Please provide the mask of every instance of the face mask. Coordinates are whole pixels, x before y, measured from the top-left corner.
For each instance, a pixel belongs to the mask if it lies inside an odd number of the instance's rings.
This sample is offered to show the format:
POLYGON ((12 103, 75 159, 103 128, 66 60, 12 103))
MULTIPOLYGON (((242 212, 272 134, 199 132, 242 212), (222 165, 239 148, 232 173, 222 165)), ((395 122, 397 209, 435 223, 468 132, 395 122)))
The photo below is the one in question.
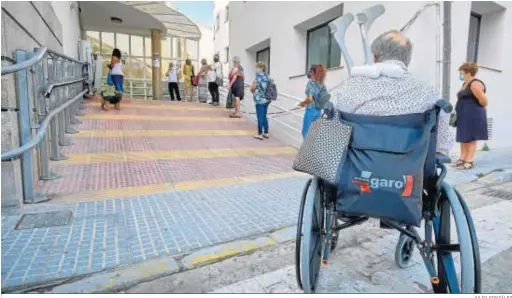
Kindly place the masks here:
POLYGON ((459 80, 461 81, 465 81, 465 79, 464 75, 460 74, 462 75, 459 75, 459 80))

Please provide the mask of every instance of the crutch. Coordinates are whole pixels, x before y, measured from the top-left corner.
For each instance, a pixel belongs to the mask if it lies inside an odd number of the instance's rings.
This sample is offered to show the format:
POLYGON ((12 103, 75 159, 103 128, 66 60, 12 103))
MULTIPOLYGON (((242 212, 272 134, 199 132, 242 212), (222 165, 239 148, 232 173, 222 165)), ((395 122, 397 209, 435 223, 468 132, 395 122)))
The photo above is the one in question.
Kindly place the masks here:
POLYGON ((373 22, 385 12, 385 7, 381 4, 371 7, 355 15, 355 20, 359 27, 361 36, 365 55, 365 64, 369 65, 373 64, 373 59, 370 47, 370 44, 368 40, 368 34, 370 29, 373 24, 373 22))

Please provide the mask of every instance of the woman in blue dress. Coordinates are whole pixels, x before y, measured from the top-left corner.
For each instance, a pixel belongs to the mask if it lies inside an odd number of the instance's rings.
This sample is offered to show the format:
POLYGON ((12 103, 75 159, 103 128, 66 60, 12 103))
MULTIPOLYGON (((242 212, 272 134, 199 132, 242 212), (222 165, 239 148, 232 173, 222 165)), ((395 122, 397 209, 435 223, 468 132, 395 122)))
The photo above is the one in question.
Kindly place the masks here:
POLYGON ((325 67, 320 64, 315 64, 317 65, 312 65, 307 75, 308 75, 309 80, 307 84, 305 93, 306 95, 306 99, 300 102, 298 105, 305 108, 305 110, 302 131, 302 137, 305 138, 307 134, 312 123, 320 118, 322 114, 322 109, 317 108, 315 105, 315 101, 319 100, 327 90, 324 84, 327 72, 325 67))
POLYGON ((488 140, 488 134, 487 113, 486 109, 488 102, 485 84, 480 80, 475 77, 478 71, 478 66, 474 63, 465 63, 459 67, 459 72, 460 80, 463 81, 463 86, 457 95, 458 99, 456 106, 457 125, 456 141, 461 144, 461 158, 452 165, 462 170, 468 170, 474 168, 473 161, 476 153, 477 141, 483 141, 488 140))

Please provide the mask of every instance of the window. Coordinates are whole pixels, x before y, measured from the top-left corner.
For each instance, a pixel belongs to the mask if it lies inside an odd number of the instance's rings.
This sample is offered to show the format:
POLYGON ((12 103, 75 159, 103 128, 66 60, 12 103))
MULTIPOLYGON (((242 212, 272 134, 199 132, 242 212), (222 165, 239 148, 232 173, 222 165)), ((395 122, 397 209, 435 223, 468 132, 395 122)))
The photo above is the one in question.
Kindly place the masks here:
POLYGON ((328 22, 307 32, 307 67, 306 71, 314 64, 322 64, 328 68, 337 67, 341 65, 341 50, 334 37, 330 32, 328 25, 328 22))
POLYGON ((257 52, 256 55, 256 61, 259 62, 264 62, 267 66, 267 72, 270 73, 270 49, 269 47, 267 48, 257 52))
POLYGON ((215 24, 216 31, 218 31, 220 26, 220 18, 219 13, 217 13, 216 18, 216 26, 215 24))
POLYGON ((226 47, 225 50, 225 63, 228 63, 229 61, 229 47, 226 47))
POLYGON ((225 23, 229 21, 229 6, 228 4, 225 8, 225 23))
POLYGON ((469 62, 477 62, 478 55, 478 51, 480 35, 481 21, 481 16, 475 13, 471 13, 470 17, 469 32, 468 37, 467 60, 469 62))

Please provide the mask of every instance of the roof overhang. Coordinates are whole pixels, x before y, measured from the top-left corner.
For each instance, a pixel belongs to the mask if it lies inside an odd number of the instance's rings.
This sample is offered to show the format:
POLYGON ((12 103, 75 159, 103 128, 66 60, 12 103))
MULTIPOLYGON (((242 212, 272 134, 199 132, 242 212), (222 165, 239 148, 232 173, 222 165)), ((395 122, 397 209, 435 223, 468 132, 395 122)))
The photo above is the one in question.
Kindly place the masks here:
POLYGON ((163 2, 129 1, 80 1, 82 24, 84 30, 93 31, 112 32, 145 36, 149 36, 152 29, 160 30, 164 36, 168 36, 181 37, 198 41, 201 37, 201 32, 197 25, 187 17, 174 9, 168 6, 163 2), (113 17, 121 19, 123 23, 115 23, 110 19, 113 17))

